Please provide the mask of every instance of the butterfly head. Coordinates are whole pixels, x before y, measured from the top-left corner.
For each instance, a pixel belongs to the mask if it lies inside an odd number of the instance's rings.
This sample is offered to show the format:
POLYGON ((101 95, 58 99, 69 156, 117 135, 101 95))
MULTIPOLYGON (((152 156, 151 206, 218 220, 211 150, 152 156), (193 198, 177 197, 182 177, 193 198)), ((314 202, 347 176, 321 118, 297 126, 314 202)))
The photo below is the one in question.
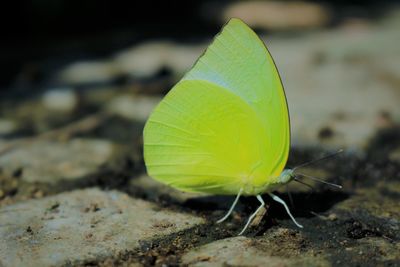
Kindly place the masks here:
POLYGON ((279 177, 278 183, 285 184, 291 181, 295 178, 294 170, 292 169, 284 169, 279 177))

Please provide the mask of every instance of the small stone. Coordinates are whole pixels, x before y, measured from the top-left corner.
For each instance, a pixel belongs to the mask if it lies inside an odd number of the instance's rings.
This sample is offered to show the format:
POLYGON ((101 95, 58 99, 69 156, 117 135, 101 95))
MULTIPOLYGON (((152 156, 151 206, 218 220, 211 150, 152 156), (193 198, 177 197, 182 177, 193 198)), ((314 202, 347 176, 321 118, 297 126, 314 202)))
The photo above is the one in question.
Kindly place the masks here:
POLYGON ((53 111, 64 112, 71 112, 77 107, 78 103, 78 98, 76 94, 72 89, 66 88, 61 88, 57 89, 53 89, 46 92, 45 93, 42 98, 43 105, 48 109, 53 111))
POLYGON ((103 82, 107 82, 111 81, 119 76, 120 72, 119 68, 114 65, 112 61, 103 60, 105 61, 87 61, 77 62, 67 66, 58 73, 58 78, 63 82, 71 84, 99 83, 103 82))
POLYGON ((332 213, 328 215, 328 219, 332 221, 334 221, 338 219, 338 218, 337 214, 333 213, 332 213))

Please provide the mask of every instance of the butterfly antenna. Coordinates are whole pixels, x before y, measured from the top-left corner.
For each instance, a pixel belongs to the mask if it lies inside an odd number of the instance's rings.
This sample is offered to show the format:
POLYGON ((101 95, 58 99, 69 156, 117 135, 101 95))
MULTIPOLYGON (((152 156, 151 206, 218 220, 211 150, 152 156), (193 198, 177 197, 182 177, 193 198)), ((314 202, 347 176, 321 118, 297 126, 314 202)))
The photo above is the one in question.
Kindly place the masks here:
POLYGON ((343 187, 340 185, 336 184, 324 181, 324 180, 308 175, 301 173, 296 173, 296 174, 310 179, 316 181, 335 187, 340 189, 343 187))
POLYGON ((344 151, 343 149, 339 149, 339 150, 331 154, 329 154, 321 158, 316 159, 299 165, 293 168, 293 172, 294 171, 298 169, 315 163, 320 161, 325 160, 329 158, 334 157, 343 152, 344 151))
POLYGON ((314 187, 309 184, 302 181, 297 178, 299 177, 295 177, 294 180, 295 181, 308 187, 312 190, 313 193, 315 191, 314 187))

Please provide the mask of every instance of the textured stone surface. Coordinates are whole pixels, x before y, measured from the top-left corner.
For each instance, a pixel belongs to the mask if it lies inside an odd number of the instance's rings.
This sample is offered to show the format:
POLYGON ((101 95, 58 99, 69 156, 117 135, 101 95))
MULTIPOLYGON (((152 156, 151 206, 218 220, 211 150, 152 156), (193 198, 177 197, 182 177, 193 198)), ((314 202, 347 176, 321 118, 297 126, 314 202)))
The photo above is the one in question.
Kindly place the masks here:
POLYGON ((49 266, 69 264, 81 264, 91 261, 97 261, 103 258, 112 256, 125 251, 137 249, 140 241, 164 236, 202 223, 202 219, 192 216, 169 211, 165 209, 161 210, 151 203, 131 198, 127 195, 116 191, 103 192, 97 189, 86 189, 60 194, 56 196, 22 203, 9 206, 0 210, 0 240, 0 266, 49 266))
POLYGON ((24 181, 31 182, 56 183, 61 180, 68 180, 79 179, 96 171, 103 164, 109 160, 113 152, 113 146, 111 142, 105 140, 95 139, 74 139, 67 142, 62 142, 40 141, 29 144, 23 145, 5 154, 0 157, 0 166, 5 173, 12 173, 18 170, 22 171, 21 177, 24 181))
MULTIPOLYGON (((287 247, 287 252, 277 252, 276 239, 282 239, 281 242, 285 244, 285 236, 292 233, 286 229, 280 228, 272 234, 267 237, 257 239, 244 237, 234 237, 216 241, 193 250, 183 256, 182 262, 191 266, 271 266, 275 267, 282 266, 329 266, 328 262, 320 255, 315 255, 311 252, 303 252, 298 249, 293 251, 294 243, 292 247, 287 247)), ((286 250, 283 246, 281 250, 286 250)))
POLYGON ((183 263, 193 266, 261 266, 268 262, 268 266, 285 266, 288 262, 288 260, 277 257, 273 257, 267 254, 260 254, 257 249, 251 246, 252 242, 251 238, 241 237, 234 237, 217 241, 216 241, 194 250, 183 256, 183 263))

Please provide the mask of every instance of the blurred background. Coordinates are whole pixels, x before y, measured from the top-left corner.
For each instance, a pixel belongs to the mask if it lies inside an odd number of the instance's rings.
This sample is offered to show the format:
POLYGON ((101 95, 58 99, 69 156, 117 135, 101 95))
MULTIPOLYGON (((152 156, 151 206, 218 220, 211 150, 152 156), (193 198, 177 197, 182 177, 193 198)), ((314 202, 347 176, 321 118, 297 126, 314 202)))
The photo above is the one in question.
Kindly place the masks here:
MULTIPOLYGON (((32 0, 6 5, 3 10, 8 15, 3 17, 0 62, 0 137, 5 139, 32 136, 63 126, 95 112, 103 111, 124 120, 142 123, 157 102, 194 62, 221 27, 231 17, 240 17, 259 33, 268 46, 278 66, 286 89, 291 115, 293 145, 298 146, 308 146, 323 145, 329 148, 346 147, 361 151, 378 128, 391 126, 400 120, 399 66, 400 14, 398 1, 185 1, 156 2, 152 1, 64 1, 32 0)), ((126 138, 140 135, 140 130, 133 135, 128 130, 126 138)), ((119 123, 123 129, 130 124, 119 123)), ((110 135, 124 135, 120 132, 110 135)))

